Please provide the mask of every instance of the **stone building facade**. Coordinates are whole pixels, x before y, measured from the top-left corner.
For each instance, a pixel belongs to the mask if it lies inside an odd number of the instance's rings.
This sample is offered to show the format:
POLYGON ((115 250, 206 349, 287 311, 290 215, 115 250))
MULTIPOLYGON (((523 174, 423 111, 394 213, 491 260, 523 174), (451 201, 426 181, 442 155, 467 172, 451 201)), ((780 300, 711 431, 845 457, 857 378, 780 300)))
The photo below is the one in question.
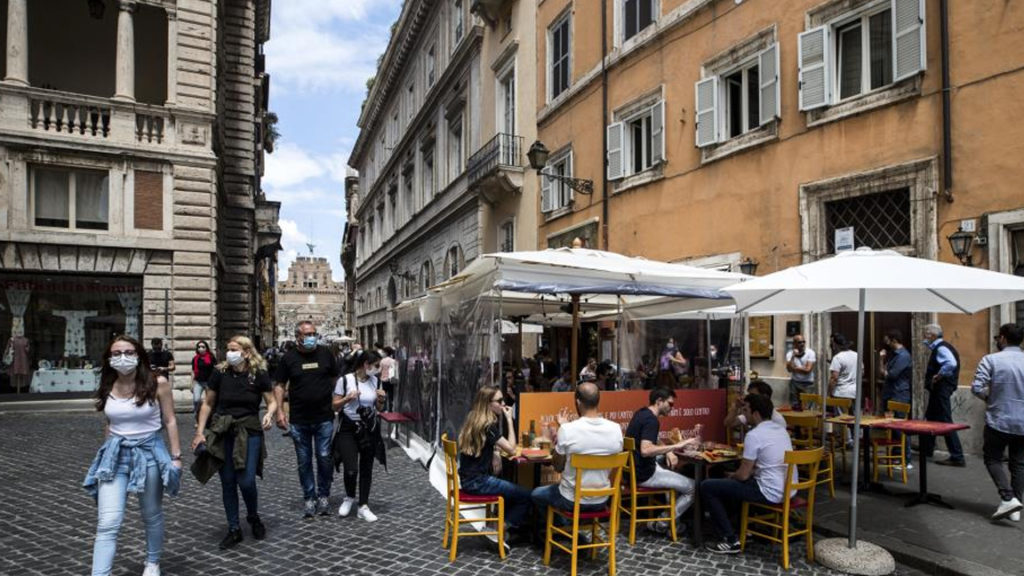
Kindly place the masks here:
POLYGON ((296 325, 299 321, 310 320, 315 323, 320 334, 329 340, 344 335, 346 327, 345 284, 333 281, 331 268, 325 257, 299 256, 288 269, 288 278, 277 285, 277 301, 278 341, 293 339, 296 325))
POLYGON ((410 0, 405 2, 359 120, 360 133, 348 163, 358 171, 358 194, 354 195, 345 252, 354 243, 354 276, 347 276, 353 291, 356 338, 364 343, 391 342, 398 334, 395 307, 422 294, 429 287, 455 275, 480 254, 502 250, 527 250, 535 247, 537 179, 527 176, 525 149, 534 139, 535 81, 534 2, 510 1, 481 3, 464 0, 410 0))
POLYGON ((30 343, 34 391, 83 391, 94 384, 92 371, 112 335, 126 333, 144 340, 166 338, 177 359, 176 385, 186 387, 195 340, 210 340, 216 349, 230 333, 258 334, 268 323, 273 336, 273 312, 261 314, 259 297, 274 274, 278 239, 277 204, 264 201, 259 188, 263 152, 262 132, 270 81, 262 66, 262 46, 269 34, 270 0, 107 0, 99 2, 6 0, 0 4, 0 273, 4 295, 0 321, 0 340, 22 334, 30 343), (38 366, 67 367, 72 377, 39 370, 38 366))

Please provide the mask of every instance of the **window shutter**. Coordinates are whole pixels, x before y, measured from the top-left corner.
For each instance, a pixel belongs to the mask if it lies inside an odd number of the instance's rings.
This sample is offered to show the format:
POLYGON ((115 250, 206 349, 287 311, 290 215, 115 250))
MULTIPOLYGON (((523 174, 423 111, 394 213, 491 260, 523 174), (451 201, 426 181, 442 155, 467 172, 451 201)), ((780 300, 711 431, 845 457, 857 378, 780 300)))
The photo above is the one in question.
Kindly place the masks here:
POLYGON ((623 155, 623 147, 624 129, 623 124, 620 122, 612 124, 606 127, 607 145, 608 146, 606 159, 607 165, 607 180, 616 180, 620 179, 624 176, 623 155))
POLYGON ((651 109, 652 118, 651 127, 651 155, 652 165, 663 163, 665 156, 664 114, 665 110, 664 101, 660 100, 651 109))
MULTIPOLYGON (((569 177, 574 177, 574 162, 573 151, 570 149, 569 153, 566 159, 566 168, 565 175, 569 177)), ((570 203, 574 202, 575 191, 565 183, 561 183, 560 185, 568 189, 569 195, 569 201, 570 203)))
POLYGON ((799 67, 799 110, 809 110, 827 106, 830 101, 830 92, 829 87, 831 83, 829 60, 829 29, 827 25, 802 32, 798 37, 799 67))
POLYGON ((541 209, 542 213, 547 213, 553 211, 554 207, 553 206, 552 183, 552 179, 542 173, 541 174, 541 209))
POLYGON ((892 0, 894 82, 916 75, 926 69, 926 42, 925 11, 924 0, 892 0))
POLYGON ((717 112, 718 96, 718 76, 713 76, 700 81, 695 84, 696 102, 696 147, 704 147, 716 143, 718 139, 718 116, 717 112))
POLYGON ((777 42, 759 54, 760 101, 759 121, 762 126, 780 116, 779 52, 777 42))

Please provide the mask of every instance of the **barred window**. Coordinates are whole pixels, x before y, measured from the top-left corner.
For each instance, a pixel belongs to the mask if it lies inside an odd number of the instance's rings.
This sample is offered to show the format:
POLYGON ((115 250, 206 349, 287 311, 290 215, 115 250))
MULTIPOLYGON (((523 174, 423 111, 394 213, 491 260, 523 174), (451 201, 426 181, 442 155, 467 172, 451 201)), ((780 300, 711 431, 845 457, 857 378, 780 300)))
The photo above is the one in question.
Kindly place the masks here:
POLYGON ((912 245, 910 214, 910 188, 897 189, 836 200, 825 203, 826 219, 826 234, 828 253, 835 252, 835 230, 852 226, 854 230, 855 247, 865 246, 875 249, 882 249, 912 245))

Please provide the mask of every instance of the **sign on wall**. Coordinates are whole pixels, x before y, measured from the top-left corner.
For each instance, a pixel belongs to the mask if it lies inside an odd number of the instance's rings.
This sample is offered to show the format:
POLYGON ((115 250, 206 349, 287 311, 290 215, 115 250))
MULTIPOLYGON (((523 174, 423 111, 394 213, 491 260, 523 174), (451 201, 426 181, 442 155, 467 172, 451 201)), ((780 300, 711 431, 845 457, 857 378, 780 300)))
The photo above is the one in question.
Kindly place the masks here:
POLYGON ((835 252, 837 253, 855 250, 854 231, 854 227, 845 227, 835 229, 835 252))

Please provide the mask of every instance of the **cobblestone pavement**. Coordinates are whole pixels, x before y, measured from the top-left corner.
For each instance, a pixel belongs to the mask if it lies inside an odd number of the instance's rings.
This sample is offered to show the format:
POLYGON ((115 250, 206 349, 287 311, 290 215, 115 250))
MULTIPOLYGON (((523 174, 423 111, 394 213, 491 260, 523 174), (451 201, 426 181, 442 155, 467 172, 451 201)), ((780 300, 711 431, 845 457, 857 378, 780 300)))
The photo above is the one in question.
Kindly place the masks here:
MULTIPOLYGON (((389 454, 390 472, 377 468, 370 505, 381 520, 371 525, 354 518, 339 519, 336 514, 303 521, 293 446, 276 429, 268 434, 268 466, 260 486, 260 513, 269 531, 266 541, 253 542, 243 521, 246 540, 234 549, 223 553, 216 546, 227 529, 216 478, 203 487, 186 473, 180 497, 165 501, 166 537, 162 569, 167 576, 294 575, 525 574, 568 575, 568 561, 556 553, 550 567, 543 566, 539 549, 517 546, 503 563, 482 537, 460 540, 458 561, 451 566, 441 545, 443 500, 429 485, 424 469, 395 448, 389 454)), ((99 416, 88 414, 7 414, 0 416, 0 575, 88 575, 95 527, 95 506, 79 485, 103 433, 99 416)), ((665 538, 642 534, 633 548, 620 537, 617 562, 619 575, 753 575, 781 573, 777 551, 757 543, 737 557, 723 557, 692 549, 691 544, 671 543, 665 538)), ((140 575, 144 558, 144 541, 136 501, 131 498, 120 536, 114 575, 140 575)), ((805 564, 802 545, 792 551, 795 562, 791 574, 829 574, 828 569, 805 564)), ((605 554, 596 561, 580 560, 580 575, 608 574, 605 554)), ((183 439, 190 439, 194 431, 191 415, 178 414, 183 439)), ((341 489, 339 474, 331 504, 337 506, 341 489)), ((901 567, 900 575, 917 574, 901 567)))

